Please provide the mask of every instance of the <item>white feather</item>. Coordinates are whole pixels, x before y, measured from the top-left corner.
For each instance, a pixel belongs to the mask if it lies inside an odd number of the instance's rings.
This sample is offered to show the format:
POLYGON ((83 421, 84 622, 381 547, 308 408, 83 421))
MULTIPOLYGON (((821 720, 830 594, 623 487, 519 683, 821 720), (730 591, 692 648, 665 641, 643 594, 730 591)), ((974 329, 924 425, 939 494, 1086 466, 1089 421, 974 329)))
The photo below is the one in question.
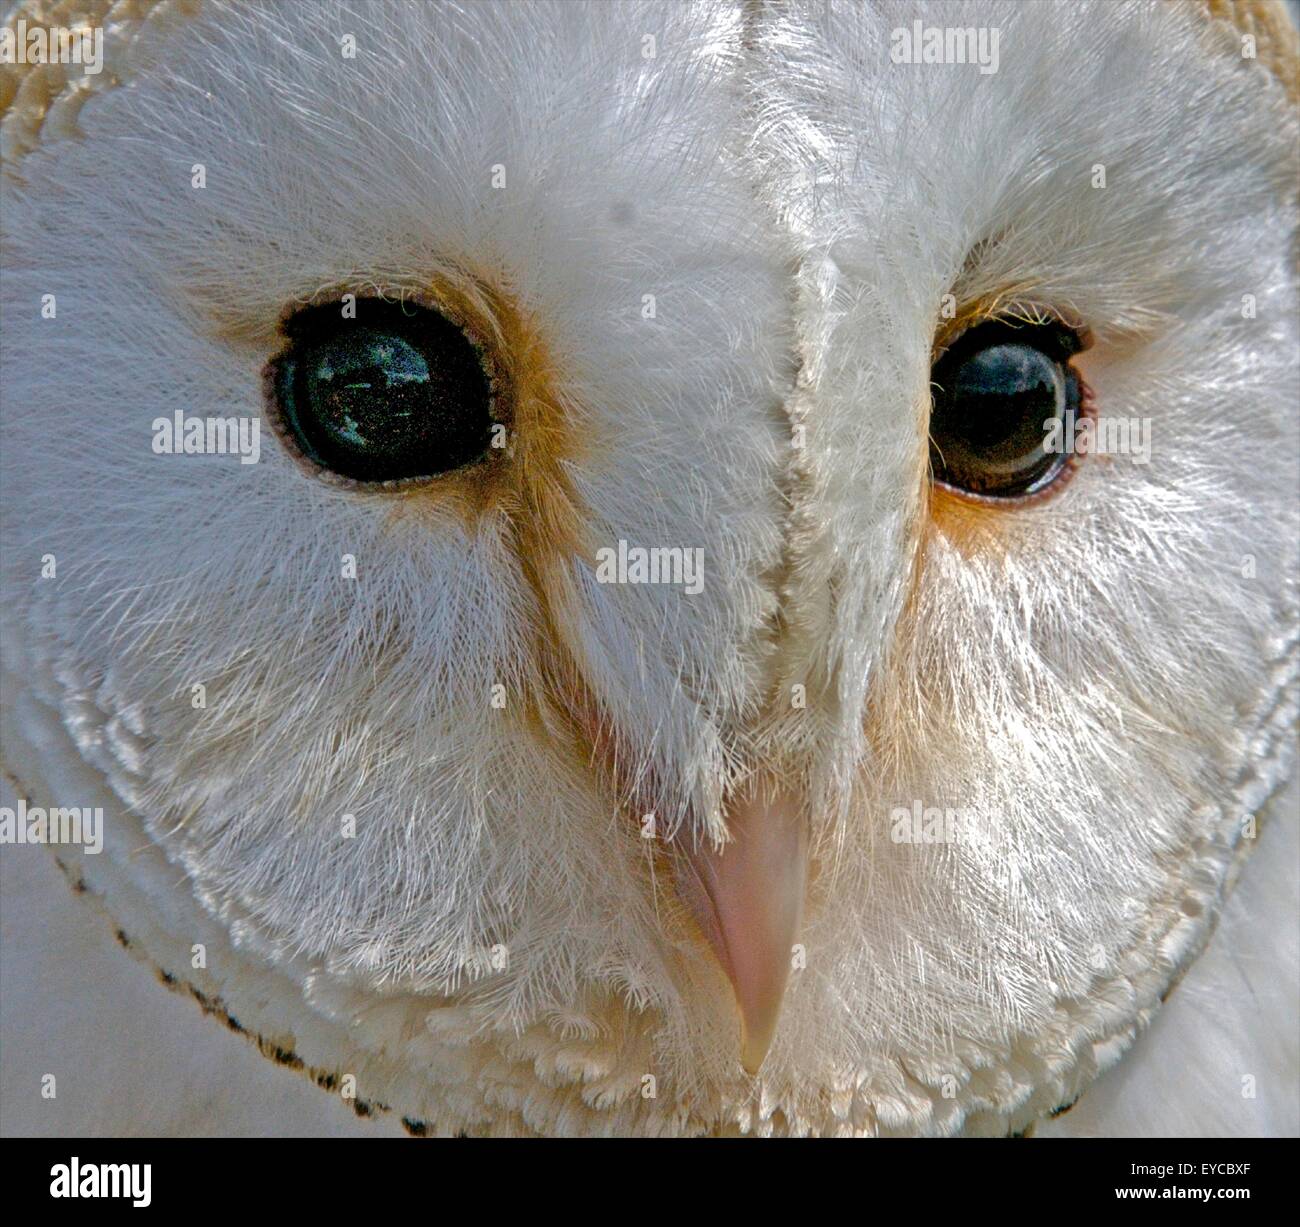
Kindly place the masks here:
POLYGON ((85 105, 82 142, 47 142, 4 187, 4 395, 6 760, 38 799, 106 807, 107 852, 73 864, 140 953, 315 1071, 356 1077, 361 1098, 442 1132, 1007 1132, 1068 1101, 1119 1055, 1203 942, 1243 850, 1242 827, 1282 780, 1295 708, 1296 430, 1295 118, 1276 83, 1176 6, 1112 5, 548 5, 230 5, 217 0, 195 21, 139 35, 136 76, 85 105), (419 293, 436 280, 489 285, 536 325, 551 356, 588 542, 702 547, 704 592, 595 584, 588 557, 568 558, 562 646, 612 721, 636 735, 631 771, 657 781, 669 831, 684 841, 718 834, 717 798, 762 766, 813 798, 815 876, 805 946, 775 1045, 757 1084, 738 1069, 727 988, 621 803, 547 710, 556 701, 534 631, 541 615, 510 514, 488 510, 471 529, 445 500, 342 491, 309 478, 276 446, 255 465, 151 454, 150 422, 173 411, 255 415, 282 311, 327 291, 419 293), (1153 420, 1152 464, 1093 458, 1057 499, 968 526, 931 507, 926 472, 930 364, 944 294, 966 303, 1014 284, 1021 305, 1078 316, 1098 337, 1080 365, 1107 412, 1153 420), (916 17, 1001 29, 1000 70, 889 63, 889 32, 916 17), (890 812, 915 801, 979 813, 978 839, 934 848, 893 843, 890 812), (35 580, 45 553, 58 557, 58 583, 35 580), (55 292, 57 321, 34 307, 55 292))

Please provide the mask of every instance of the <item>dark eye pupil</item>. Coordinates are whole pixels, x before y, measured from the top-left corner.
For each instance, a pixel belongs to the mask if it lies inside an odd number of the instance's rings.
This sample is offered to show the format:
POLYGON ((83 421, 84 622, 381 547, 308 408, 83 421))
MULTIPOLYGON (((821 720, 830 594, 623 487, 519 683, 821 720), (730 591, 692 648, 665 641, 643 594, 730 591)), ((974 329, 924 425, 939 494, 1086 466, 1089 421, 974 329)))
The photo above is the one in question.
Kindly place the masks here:
POLYGON ((354 479, 373 482, 431 476, 471 463, 483 457, 490 443, 493 423, 491 387, 475 347, 455 324, 433 310, 374 299, 357 300, 355 318, 344 318, 341 303, 309 308, 295 315, 284 328, 291 344, 273 365, 274 394, 285 428, 302 453, 314 463, 354 479))
POLYGON ((1063 422, 1079 408, 1079 383, 1067 360, 1078 348, 1073 335, 1056 325, 1015 327, 997 322, 972 329, 937 363, 932 374, 933 404, 930 427, 932 468, 937 481, 985 497, 1017 498, 1041 490, 1056 477, 1070 457, 1060 443, 1065 434, 1049 430, 1050 421, 1063 422))

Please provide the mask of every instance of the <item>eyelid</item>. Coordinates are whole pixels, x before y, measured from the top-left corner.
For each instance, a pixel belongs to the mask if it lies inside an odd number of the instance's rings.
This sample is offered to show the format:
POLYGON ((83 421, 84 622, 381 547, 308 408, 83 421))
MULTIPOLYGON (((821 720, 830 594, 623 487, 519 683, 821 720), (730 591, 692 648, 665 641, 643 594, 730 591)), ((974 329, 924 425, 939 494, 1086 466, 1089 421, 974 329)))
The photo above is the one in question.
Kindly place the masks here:
POLYGON ((945 356, 973 333, 987 326, 1000 325, 1010 330, 1029 329, 1056 329, 1060 335, 1071 337, 1073 348, 1063 360, 1067 361, 1089 350, 1095 344, 1094 330, 1073 310, 1020 301, 997 310, 983 310, 975 303, 958 309, 952 320, 942 322, 937 330, 931 356, 931 366, 937 365, 945 356))

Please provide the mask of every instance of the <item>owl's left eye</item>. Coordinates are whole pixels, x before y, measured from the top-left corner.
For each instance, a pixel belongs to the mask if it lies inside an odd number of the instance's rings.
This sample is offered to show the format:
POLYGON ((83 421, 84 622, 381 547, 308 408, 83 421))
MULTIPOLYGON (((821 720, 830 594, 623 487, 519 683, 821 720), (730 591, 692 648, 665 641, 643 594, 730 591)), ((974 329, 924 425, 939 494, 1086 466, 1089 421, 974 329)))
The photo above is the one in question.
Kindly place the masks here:
POLYGON ((1017 500, 1044 492, 1068 473, 1072 456, 1058 443, 1082 408, 1083 386, 1070 361, 1085 345, 1079 333, 1056 322, 1033 324, 996 320, 968 330, 936 363, 932 372, 933 399, 929 433, 933 477, 937 483, 982 499, 1017 500))
POLYGON ((363 483, 402 482, 440 474, 476 462, 486 455, 494 426, 492 387, 477 348, 455 323, 433 309, 376 298, 360 298, 347 308, 340 302, 304 308, 284 323, 288 347, 269 365, 267 376, 271 414, 289 446, 317 467, 363 483))

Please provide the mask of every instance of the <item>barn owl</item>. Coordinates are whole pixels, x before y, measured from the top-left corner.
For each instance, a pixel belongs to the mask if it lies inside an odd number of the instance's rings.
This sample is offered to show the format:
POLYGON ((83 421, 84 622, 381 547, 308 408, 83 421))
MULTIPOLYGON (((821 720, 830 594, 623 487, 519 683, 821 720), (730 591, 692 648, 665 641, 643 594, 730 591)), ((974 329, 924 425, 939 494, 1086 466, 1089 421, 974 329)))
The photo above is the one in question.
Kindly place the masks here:
POLYGON ((7 838, 45 843, 132 953, 272 1057, 421 1134, 1010 1134, 1068 1105, 1127 1048, 1202 947, 1289 767, 1297 700, 1297 54, 1280 6, 1204 3, 274 3, 22 0, 6 26, 100 28, 103 62, 3 67, 3 750, 18 796, 7 838))

